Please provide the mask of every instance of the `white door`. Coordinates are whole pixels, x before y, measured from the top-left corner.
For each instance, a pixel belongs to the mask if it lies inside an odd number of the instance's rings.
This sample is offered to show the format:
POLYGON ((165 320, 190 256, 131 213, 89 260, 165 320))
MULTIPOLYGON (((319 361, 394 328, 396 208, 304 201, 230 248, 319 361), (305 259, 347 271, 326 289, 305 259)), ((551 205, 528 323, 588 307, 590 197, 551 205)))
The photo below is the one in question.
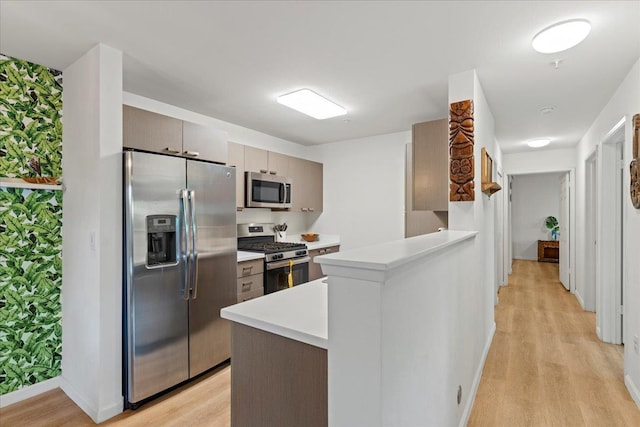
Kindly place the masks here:
POLYGON ((588 311, 596 311, 598 296, 596 290, 596 281, 597 267, 596 263, 597 231, 597 208, 598 204, 597 183, 597 150, 587 159, 585 164, 586 180, 586 186, 585 237, 585 261, 584 284, 582 289, 578 289, 579 283, 577 285, 577 291, 579 299, 581 299, 584 309, 588 311))
POLYGON ((569 221, 570 215, 569 194, 570 190, 569 183, 570 176, 568 172, 560 179, 560 216, 559 220, 560 232, 559 244, 560 244, 559 267, 560 281, 568 291, 570 288, 570 246, 569 242, 570 230, 569 221))

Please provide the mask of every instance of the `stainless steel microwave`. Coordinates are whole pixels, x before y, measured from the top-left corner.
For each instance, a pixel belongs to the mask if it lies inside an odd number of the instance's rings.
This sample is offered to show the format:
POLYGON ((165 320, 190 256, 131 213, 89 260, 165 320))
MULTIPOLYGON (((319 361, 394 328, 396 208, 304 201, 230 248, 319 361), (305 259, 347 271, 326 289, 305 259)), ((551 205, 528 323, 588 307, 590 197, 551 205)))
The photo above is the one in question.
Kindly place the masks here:
POLYGON ((251 172, 245 172, 245 207, 268 208, 291 208, 291 187, 292 183, 290 179, 285 177, 274 175, 251 172))

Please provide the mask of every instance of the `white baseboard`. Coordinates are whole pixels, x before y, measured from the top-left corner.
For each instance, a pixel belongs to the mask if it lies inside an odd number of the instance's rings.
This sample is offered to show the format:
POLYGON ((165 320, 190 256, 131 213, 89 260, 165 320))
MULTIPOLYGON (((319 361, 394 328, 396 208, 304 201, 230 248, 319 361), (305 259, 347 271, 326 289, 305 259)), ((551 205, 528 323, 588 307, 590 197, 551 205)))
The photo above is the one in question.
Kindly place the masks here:
POLYGON ((60 387, 69 398, 79 407, 96 423, 100 423, 119 414, 123 411, 123 402, 122 397, 117 401, 113 402, 105 407, 99 409, 95 407, 95 405, 88 401, 62 376, 60 379, 60 387))
POLYGON ((492 342, 496 329, 496 324, 494 321, 486 342, 480 362, 478 365, 471 388, 459 425, 459 427, 467 426, 480 382, 483 370, 492 342))
POLYGON ((60 376, 59 376, 35 384, 30 386, 24 387, 15 391, 2 395, 0 399, 0 409, 10 405, 30 398, 59 387, 60 383, 60 376))
POLYGON ((629 375, 625 375, 625 384, 629 392, 639 409, 640 409, 640 390, 633 381, 629 375))

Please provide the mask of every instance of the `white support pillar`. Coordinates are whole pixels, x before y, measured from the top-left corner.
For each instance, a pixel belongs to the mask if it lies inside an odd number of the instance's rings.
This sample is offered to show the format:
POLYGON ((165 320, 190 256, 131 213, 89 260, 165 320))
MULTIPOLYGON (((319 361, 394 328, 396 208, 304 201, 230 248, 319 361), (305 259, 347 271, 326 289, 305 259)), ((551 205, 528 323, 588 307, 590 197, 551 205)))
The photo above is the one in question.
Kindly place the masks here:
POLYGON ((122 365, 121 360, 122 342, 121 333, 122 253, 121 155, 122 143, 122 52, 101 44, 90 50, 64 71, 63 110, 63 179, 66 189, 63 198, 63 283, 62 288, 63 336, 61 389, 96 422, 101 422, 121 412, 124 406, 121 389, 122 365))

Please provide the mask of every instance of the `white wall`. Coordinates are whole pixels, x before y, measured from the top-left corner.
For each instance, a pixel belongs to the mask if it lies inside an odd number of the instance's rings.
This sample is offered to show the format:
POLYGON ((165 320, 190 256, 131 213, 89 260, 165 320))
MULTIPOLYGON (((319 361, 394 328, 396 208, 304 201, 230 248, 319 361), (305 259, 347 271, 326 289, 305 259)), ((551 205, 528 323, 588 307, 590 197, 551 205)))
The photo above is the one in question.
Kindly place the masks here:
POLYGON ((576 148, 569 148, 567 149, 555 149, 539 150, 516 153, 503 153, 503 167, 505 174, 527 174, 545 172, 552 172, 567 171, 576 167, 576 148))
MULTIPOLYGON (((560 178, 565 174, 559 173, 545 173, 543 174, 517 175, 513 177, 512 198, 512 229, 513 255, 515 259, 537 260, 537 240, 551 240, 551 233, 544 225, 545 217, 554 216, 558 219, 560 218, 560 178)), ((566 225, 560 224, 560 228, 566 225)))
POLYGON ((123 403, 121 386, 122 366, 122 325, 121 321, 122 261, 121 149, 122 145, 122 53, 104 45, 97 45, 64 71, 63 179, 66 189, 63 195, 63 258, 62 315, 63 329, 61 386, 65 393, 97 423, 121 412, 123 403))
POLYGON ((404 191, 405 145, 411 141, 411 131, 402 132, 351 140, 311 147, 311 151, 316 159, 324 164, 324 212, 309 227, 321 234, 340 234, 341 249, 346 250, 404 238, 404 191))
POLYGON ((623 236, 624 300, 624 360, 625 382, 637 405, 640 406, 640 354, 635 352, 633 342, 634 336, 640 336, 640 264, 637 259, 640 252, 640 210, 633 208, 629 195, 629 165, 632 153, 632 116, 640 112, 640 58, 633 66, 630 71, 580 142, 577 148, 577 166, 576 170, 577 184, 577 283, 578 291, 584 292, 585 247, 585 162, 589 155, 599 146, 606 135, 621 119, 625 117, 624 178, 623 236))
MULTIPOLYGON (((461 358, 461 376, 467 382, 463 384, 463 404, 466 405, 467 399, 473 399, 479 382, 486 355, 485 350, 491 341, 495 329, 494 308, 496 283, 495 258, 496 254, 495 225, 496 197, 490 198, 481 192, 481 148, 485 147, 492 157, 496 168, 501 168, 502 162, 501 152, 495 140, 494 119, 475 71, 473 70, 449 76, 449 103, 470 99, 474 101, 474 129, 475 143, 474 147, 475 173, 475 201, 467 202, 449 202, 449 229, 475 231, 479 233, 474 240, 474 256, 466 260, 463 268, 471 270, 477 281, 465 297, 476 302, 475 309, 467 311, 461 322, 467 324, 470 331, 460 336, 464 338, 465 357, 461 358)), ((463 424, 468 419, 469 413, 465 413, 462 418, 463 424)))

